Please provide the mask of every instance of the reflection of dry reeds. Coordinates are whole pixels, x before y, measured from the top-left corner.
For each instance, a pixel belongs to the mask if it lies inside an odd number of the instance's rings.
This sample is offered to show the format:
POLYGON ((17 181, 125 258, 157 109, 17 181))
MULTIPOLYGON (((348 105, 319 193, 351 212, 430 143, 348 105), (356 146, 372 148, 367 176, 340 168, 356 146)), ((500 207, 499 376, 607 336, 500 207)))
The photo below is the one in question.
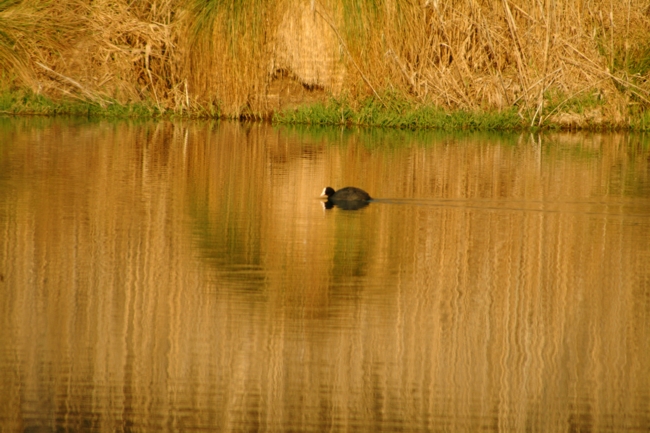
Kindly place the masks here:
POLYGON ((415 430, 565 430, 570 421, 579 430, 626 430, 626 422, 647 425, 648 354, 648 246, 646 219, 622 208, 635 203, 646 216, 649 156, 639 137, 562 135, 529 141, 528 137, 463 138, 371 131, 356 133, 295 131, 258 124, 116 124, 70 125, 55 119, 12 119, 0 138, 12 138, 2 161, 14 164, 4 180, 12 196, 0 205, 0 346, 2 423, 15 432, 39 422, 75 430, 117 430, 147 422, 145 430, 289 430, 334 430, 343 424, 391 430, 400 421, 415 430), (417 198, 420 205, 376 203, 361 213, 323 213, 315 197, 325 182, 361 184, 381 198, 417 198), (570 207, 555 213, 554 204, 570 207), (589 416, 571 421, 576 413, 589 416))
POLYGON ((268 105, 274 81, 287 76, 311 91, 328 91, 336 95, 343 93, 354 98, 390 90, 419 102, 454 108, 502 108, 514 105, 538 124, 549 116, 544 95, 551 90, 569 99, 597 92, 604 100, 602 114, 609 119, 621 119, 627 102, 650 104, 648 80, 650 41, 646 1, 630 0, 615 9, 610 1, 577 2, 566 0, 542 3, 530 0, 479 3, 473 0, 409 2, 326 0, 265 2, 258 0, 242 2, 177 0, 146 2, 64 0, 44 5, 33 0, 0 1, 0 54, 3 71, 19 75, 30 87, 54 95, 68 94, 97 101, 115 99, 121 102, 148 100, 162 109, 199 110, 230 115, 264 115, 278 107, 268 105))

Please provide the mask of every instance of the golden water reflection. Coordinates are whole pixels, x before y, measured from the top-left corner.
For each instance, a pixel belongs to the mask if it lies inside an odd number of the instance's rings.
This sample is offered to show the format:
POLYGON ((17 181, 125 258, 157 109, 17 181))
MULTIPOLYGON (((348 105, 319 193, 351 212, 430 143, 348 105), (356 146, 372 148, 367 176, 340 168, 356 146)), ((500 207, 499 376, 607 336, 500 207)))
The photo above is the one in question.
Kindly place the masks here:
POLYGON ((647 137, 626 135, 455 135, 372 130, 278 128, 263 124, 87 122, 45 119, 0 119, 0 421, 7 431, 41 430, 158 431, 205 430, 394 431, 647 431, 650 427, 650 168, 650 145, 647 137), (317 196, 325 185, 362 187, 379 199, 360 211, 324 210, 317 196))

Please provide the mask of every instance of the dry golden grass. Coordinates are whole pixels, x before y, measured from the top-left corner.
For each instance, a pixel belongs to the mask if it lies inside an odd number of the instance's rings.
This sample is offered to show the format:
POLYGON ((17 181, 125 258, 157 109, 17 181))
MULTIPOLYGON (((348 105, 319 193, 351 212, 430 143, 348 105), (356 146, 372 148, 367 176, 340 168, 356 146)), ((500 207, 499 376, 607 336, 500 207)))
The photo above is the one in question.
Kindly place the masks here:
POLYGON ((27 0, 0 2, 0 69, 36 91, 55 97, 66 95, 106 104, 113 99, 121 103, 148 101, 162 110, 188 111, 235 116, 266 116, 279 105, 268 98, 275 80, 289 77, 309 91, 315 90, 356 100, 372 94, 379 99, 388 91, 420 104, 432 104, 453 109, 501 109, 514 106, 535 126, 568 111, 567 102, 597 95, 598 104, 591 118, 624 125, 631 105, 650 106, 650 1, 632 0, 614 4, 611 0, 577 1, 502 0, 406 1, 295 0, 238 2, 179 0, 131 2, 124 0, 63 0, 53 4, 27 0), (560 95, 551 105, 548 94, 560 95))
POLYGON ((611 2, 583 2, 565 1, 553 2, 519 1, 505 1, 499 2, 454 1, 448 2, 427 1, 424 5, 417 3, 398 11, 385 10, 385 21, 395 23, 391 26, 373 27, 365 26, 369 44, 356 44, 352 56, 374 59, 384 56, 385 62, 375 61, 367 69, 376 87, 395 87, 425 102, 452 107, 483 108, 501 108, 515 104, 523 111, 533 111, 532 122, 542 121, 544 94, 550 89, 555 89, 569 97, 595 91, 603 93, 615 109, 621 109, 619 98, 632 94, 647 103, 648 87, 635 86, 625 74, 612 72, 614 56, 619 56, 624 47, 647 44, 648 30, 647 2, 630 2, 614 11, 611 2), (373 52, 364 56, 365 45, 373 52), (627 91, 617 90, 616 84, 627 91))

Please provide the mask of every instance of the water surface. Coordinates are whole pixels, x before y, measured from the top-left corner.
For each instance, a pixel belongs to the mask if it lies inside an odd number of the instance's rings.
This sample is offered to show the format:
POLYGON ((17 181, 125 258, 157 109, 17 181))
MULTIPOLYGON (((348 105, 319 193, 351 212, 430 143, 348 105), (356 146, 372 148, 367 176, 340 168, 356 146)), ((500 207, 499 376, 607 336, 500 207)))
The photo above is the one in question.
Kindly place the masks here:
POLYGON ((650 419, 650 140, 641 135, 507 135, 418 133, 399 131, 289 128, 259 124, 118 122, 59 119, 0 118, 0 420, 4 431, 649 431, 650 419), (360 186, 378 199, 360 210, 324 209, 318 195, 326 187, 360 186))

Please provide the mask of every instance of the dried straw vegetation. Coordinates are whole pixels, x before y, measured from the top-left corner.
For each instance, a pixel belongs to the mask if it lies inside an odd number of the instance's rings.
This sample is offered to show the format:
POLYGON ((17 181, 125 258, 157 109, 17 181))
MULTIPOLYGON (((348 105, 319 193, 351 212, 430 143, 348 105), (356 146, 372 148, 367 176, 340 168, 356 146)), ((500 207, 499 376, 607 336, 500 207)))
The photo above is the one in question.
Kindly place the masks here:
POLYGON ((650 104, 650 0, 571 0, 420 0, 414 1, 368 0, 280 0, 274 3, 260 0, 228 1, 171 0, 132 2, 116 0, 42 2, 35 0, 0 0, 0 65, 4 86, 25 87, 49 97, 72 97, 98 104, 146 102, 158 110, 238 117, 265 117, 294 103, 342 97, 356 105, 369 96, 386 105, 387 94, 420 106, 433 105, 448 109, 479 110, 502 110, 514 107, 526 122, 534 126, 548 123, 629 125, 633 116, 646 111, 650 104))

